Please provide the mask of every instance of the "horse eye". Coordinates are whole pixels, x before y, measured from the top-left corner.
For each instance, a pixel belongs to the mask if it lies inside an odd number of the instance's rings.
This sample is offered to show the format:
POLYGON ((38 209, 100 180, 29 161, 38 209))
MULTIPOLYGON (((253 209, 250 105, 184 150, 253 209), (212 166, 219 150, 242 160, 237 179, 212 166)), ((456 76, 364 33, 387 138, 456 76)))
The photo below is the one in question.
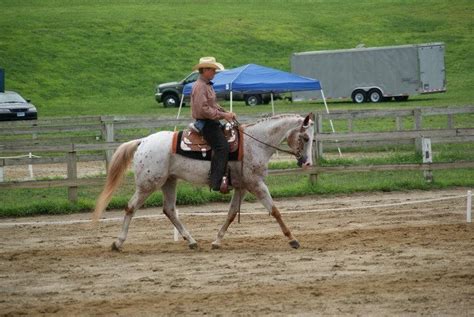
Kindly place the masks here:
POLYGON ((304 142, 308 142, 309 140, 309 136, 306 134, 304 134, 302 138, 303 138, 304 142))

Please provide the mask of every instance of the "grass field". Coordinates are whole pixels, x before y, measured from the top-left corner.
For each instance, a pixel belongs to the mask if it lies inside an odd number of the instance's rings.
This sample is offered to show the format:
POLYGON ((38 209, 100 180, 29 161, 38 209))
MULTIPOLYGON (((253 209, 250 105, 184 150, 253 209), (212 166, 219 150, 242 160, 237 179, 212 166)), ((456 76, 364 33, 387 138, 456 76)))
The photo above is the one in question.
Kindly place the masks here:
MULTIPOLYGON (((425 183, 422 172, 400 171, 386 172, 323 174, 319 176, 317 185, 312 185, 308 182, 308 178, 300 175, 290 176, 271 176, 266 180, 273 197, 290 197, 312 195, 327 195, 373 191, 394 191, 419 189, 423 190, 438 189, 461 186, 465 187, 474 186, 474 169, 458 169, 460 170, 433 171, 434 183, 425 183)), ((0 217, 29 216, 43 214, 60 214, 89 211, 93 209, 101 188, 95 187, 79 187, 79 201, 75 203, 67 202, 67 188, 33 189, 17 189, 2 192, 2 203, 0 207, 0 217)), ((198 187, 183 182, 178 185, 177 205, 196 205, 205 203, 230 201, 231 195, 222 195, 208 190, 208 188, 198 187)), ((133 194, 134 190, 133 178, 129 177, 117 192, 109 205, 109 209, 123 209, 133 194)), ((145 207, 162 206, 162 192, 156 192, 147 199, 145 207)), ((255 197, 248 193, 245 200, 254 201, 255 197)))
MULTIPOLYGON (((164 109, 153 100, 154 84, 183 78, 200 57, 208 55, 216 56, 228 69, 251 62, 289 71, 289 60, 291 53, 300 51, 350 48, 362 43, 368 46, 396 45, 442 41, 446 43, 446 61, 448 92, 444 94, 419 96, 406 103, 383 103, 375 107, 458 105, 472 104, 474 97, 472 52, 474 48, 472 32, 474 5, 472 1, 342 1, 152 1, 41 0, 0 0, 2 15, 0 23, 0 67, 5 68, 7 89, 20 91, 38 106, 40 117, 70 115, 99 114, 175 114, 177 109, 164 109)), ((320 104, 292 104, 277 102, 278 111, 320 109, 320 104)), ((270 112, 270 106, 251 108, 238 104, 236 108, 237 113, 256 112, 270 112)), ((348 102, 332 102, 331 109, 342 109, 354 107, 348 102)))

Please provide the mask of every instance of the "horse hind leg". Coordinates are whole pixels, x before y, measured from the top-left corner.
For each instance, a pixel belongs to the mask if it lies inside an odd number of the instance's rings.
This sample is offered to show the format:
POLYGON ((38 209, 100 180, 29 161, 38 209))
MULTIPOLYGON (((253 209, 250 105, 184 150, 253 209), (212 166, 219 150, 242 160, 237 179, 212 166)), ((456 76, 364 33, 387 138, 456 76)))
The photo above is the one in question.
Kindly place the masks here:
POLYGON ((122 246, 126 239, 131 221, 135 213, 135 211, 141 207, 145 201, 153 191, 144 191, 140 189, 136 189, 136 190, 132 197, 129 201, 125 210, 125 214, 122 226, 122 230, 115 242, 113 242, 111 247, 113 251, 121 251, 122 246))
POLYGON ((198 247, 197 243, 179 219, 176 213, 176 190, 177 180, 174 178, 169 178, 162 187, 163 197, 163 212, 168 218, 184 239, 188 241, 188 245, 190 249, 195 249, 198 247))

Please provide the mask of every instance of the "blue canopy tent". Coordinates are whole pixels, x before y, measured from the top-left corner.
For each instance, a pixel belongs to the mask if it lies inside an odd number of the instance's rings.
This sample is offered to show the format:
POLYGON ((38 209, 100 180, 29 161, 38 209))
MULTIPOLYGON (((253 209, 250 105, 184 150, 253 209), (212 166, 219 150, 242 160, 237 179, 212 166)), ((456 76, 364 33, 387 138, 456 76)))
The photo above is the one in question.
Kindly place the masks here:
MULTIPOLYGON (((230 92, 230 107, 232 112, 232 92, 249 93, 270 93, 272 97, 274 93, 279 93, 297 91, 321 90, 321 86, 318 80, 305 77, 271 68, 253 64, 248 64, 240 67, 224 71, 217 73, 213 80, 215 93, 230 92)), ((183 92, 183 96, 187 96, 191 94, 194 83, 190 83, 184 86, 183 92)), ((272 101, 272 110, 273 109, 273 99, 272 101)))
MULTIPOLYGON (((254 64, 248 64, 236 68, 218 72, 213 79, 213 87, 216 93, 230 92, 230 111, 232 111, 232 92, 249 93, 271 93, 272 114, 274 112, 273 94, 280 93, 298 91, 302 91, 321 90, 322 96, 326 111, 329 115, 329 110, 326 101, 320 82, 318 80, 275 69, 254 64)), ((184 98, 184 96, 190 96, 194 83, 188 83, 184 87, 177 118, 179 118, 184 98)), ((333 132, 335 132, 334 126, 332 120, 329 121, 333 132)), ((340 148, 338 153, 341 155, 340 148)))

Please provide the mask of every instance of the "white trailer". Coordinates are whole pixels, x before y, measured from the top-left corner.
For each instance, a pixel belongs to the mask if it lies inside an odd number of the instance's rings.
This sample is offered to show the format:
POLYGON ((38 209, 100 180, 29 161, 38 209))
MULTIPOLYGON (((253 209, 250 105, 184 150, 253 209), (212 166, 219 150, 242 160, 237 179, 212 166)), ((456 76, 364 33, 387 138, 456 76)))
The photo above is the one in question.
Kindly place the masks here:
MULTIPOLYGON (((396 46, 319 51, 294 53, 291 57, 291 68, 293 73, 320 80, 326 99, 351 98, 354 103, 377 102, 394 98, 398 101, 407 100, 410 95, 445 92, 446 86, 444 55, 445 48, 444 43, 420 44, 396 46)), ((322 98, 321 91, 310 91, 306 92, 294 92, 292 96, 294 101, 303 100, 310 100, 322 98)))

